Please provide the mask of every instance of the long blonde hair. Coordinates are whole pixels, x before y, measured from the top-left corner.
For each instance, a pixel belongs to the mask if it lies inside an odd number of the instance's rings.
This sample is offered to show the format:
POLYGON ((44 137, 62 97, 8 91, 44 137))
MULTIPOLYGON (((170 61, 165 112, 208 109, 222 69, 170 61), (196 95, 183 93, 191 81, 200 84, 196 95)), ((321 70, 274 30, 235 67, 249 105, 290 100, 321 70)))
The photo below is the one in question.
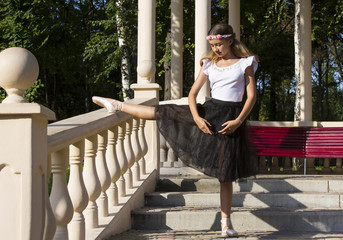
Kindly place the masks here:
MULTIPOLYGON (((225 23, 219 23, 215 25, 209 30, 208 35, 218 35, 218 34, 222 35, 231 34, 231 36, 222 40, 227 41, 231 39, 233 40, 233 42, 230 47, 234 55, 239 58, 243 58, 251 56, 255 55, 254 54, 248 50, 248 48, 242 43, 236 39, 236 35, 233 31, 233 27, 225 23)), ((219 57, 211 50, 207 56, 203 57, 200 61, 200 65, 202 66, 203 64, 203 60, 210 60, 212 64, 213 63, 218 61, 222 58, 219 57)))

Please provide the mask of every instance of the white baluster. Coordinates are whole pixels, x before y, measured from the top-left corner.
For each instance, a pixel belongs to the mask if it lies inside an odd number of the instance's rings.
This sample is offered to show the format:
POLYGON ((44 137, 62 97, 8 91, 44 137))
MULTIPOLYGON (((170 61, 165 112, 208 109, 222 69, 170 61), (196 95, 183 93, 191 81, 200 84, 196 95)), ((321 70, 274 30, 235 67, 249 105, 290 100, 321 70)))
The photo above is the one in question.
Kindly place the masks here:
POLYGON ((97 135, 92 136, 85 139, 85 154, 84 161, 83 178, 88 195, 89 201, 87 207, 84 212, 86 223, 86 229, 90 228, 94 228, 98 227, 98 208, 96 200, 100 195, 101 191, 101 187, 99 179, 96 170, 95 159, 97 147, 97 135))
POLYGON ((167 151, 168 153, 167 148, 166 141, 162 134, 160 134, 160 166, 161 168, 164 167, 168 166, 166 165, 167 157, 167 151))
POLYGON ((73 220, 68 224, 69 235, 70 239, 84 240, 86 236, 85 229, 85 219, 83 213, 84 209, 87 207, 88 201, 88 194, 83 180, 82 173, 82 168, 84 153, 84 140, 83 140, 69 146, 70 154, 70 175, 68 184, 68 188, 74 210, 73 220))
POLYGON ((117 152, 118 162, 120 167, 121 175, 118 181, 117 180, 118 189, 118 193, 120 197, 122 197, 126 196, 126 187, 124 175, 128 168, 128 163, 126 157, 124 146, 124 140, 126 129, 126 123, 124 122, 120 124, 118 128, 118 133, 117 152))
POLYGON ((52 154, 51 170, 53 175, 53 180, 52 189, 50 197, 51 204, 56 220, 57 227, 54 239, 69 239, 68 236, 67 224, 70 222, 73 216, 73 208, 71 200, 68 193, 66 177, 67 169, 67 164, 69 157, 69 148, 65 148, 52 154))
POLYGON ((48 240, 53 239, 56 231, 56 220, 50 203, 49 196, 48 188, 50 180, 51 168, 51 155, 48 155, 47 164, 47 169, 46 182, 47 180, 46 189, 46 210, 45 215, 46 213, 45 224, 43 240, 48 240))
POLYGON ((124 142, 125 151, 128 164, 128 168, 124 176, 125 178, 126 184, 129 189, 133 188, 133 178, 131 168, 133 165, 135 161, 135 158, 134 153, 132 147, 131 139, 132 127, 132 123, 133 121, 131 117, 126 123, 126 134, 124 142))
POLYGON ((109 172, 107 167, 106 158, 105 153, 106 155, 107 139, 107 130, 103 131, 98 134, 98 149, 96 159, 96 167, 101 186, 101 194, 97 201, 98 206, 99 210, 99 216, 104 217, 108 216, 108 200, 107 196, 106 191, 109 187, 111 183, 111 180, 109 172))
POLYGON ((167 166, 171 167, 175 167, 175 163, 176 163, 178 159, 173 150, 168 142, 166 142, 167 150, 168 151, 167 156, 167 164, 166 162, 167 166))
POLYGON ((132 167, 133 179, 135 182, 140 181, 140 167, 138 163, 142 156, 142 150, 139 142, 139 138, 138 134, 140 119, 138 118, 133 118, 133 125, 131 138, 132 142, 132 147, 134 154, 135 159, 134 160, 134 166, 132 167))
POLYGON ((140 123, 139 136, 139 141, 141 145, 142 152, 142 156, 139 162, 140 168, 140 173, 141 175, 145 175, 146 173, 146 165, 144 156, 145 156, 148 150, 148 147, 147 142, 145 136, 145 129, 144 131, 146 120, 142 119, 141 119, 140 123))
POLYGON ((109 202, 109 206, 117 206, 118 204, 118 191, 116 183, 120 176, 120 168, 117 157, 116 150, 116 146, 118 135, 118 127, 116 126, 108 130, 108 144, 106 154, 106 158, 107 164, 111 177, 111 184, 107 192, 109 202))

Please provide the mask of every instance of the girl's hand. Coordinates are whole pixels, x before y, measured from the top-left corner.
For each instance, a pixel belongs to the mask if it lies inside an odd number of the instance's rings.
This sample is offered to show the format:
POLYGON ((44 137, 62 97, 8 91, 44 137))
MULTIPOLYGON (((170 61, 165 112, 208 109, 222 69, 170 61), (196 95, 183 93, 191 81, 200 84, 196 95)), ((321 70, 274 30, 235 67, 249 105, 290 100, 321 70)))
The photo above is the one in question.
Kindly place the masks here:
POLYGON ((200 117, 198 117, 194 119, 195 122, 200 129, 201 130, 205 133, 211 135, 213 135, 213 132, 209 129, 213 126, 205 119, 200 117))
POLYGON ((222 125, 224 128, 221 130, 217 132, 225 135, 228 135, 234 133, 236 129, 240 126, 242 122, 238 119, 234 119, 236 120, 231 120, 226 122, 223 124, 222 125))

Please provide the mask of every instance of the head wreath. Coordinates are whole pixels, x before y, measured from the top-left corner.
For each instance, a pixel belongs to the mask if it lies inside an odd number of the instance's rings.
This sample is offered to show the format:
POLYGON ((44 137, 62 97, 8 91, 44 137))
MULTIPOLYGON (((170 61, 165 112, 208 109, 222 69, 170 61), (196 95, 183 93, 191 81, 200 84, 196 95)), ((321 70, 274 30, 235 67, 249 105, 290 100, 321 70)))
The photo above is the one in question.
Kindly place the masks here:
POLYGON ((216 34, 218 35, 210 35, 205 38, 208 40, 219 39, 226 38, 230 38, 228 37, 232 36, 232 34, 228 34, 224 35, 216 34))

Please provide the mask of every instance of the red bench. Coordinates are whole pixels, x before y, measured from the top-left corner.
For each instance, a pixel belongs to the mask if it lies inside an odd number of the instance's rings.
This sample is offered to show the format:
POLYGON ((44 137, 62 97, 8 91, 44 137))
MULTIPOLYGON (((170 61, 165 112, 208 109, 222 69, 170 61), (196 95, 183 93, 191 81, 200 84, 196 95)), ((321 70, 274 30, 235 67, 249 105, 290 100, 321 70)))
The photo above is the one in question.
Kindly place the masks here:
POLYGON ((297 157, 307 158, 343 158, 343 127, 284 127, 262 126, 248 126, 249 132, 249 137, 256 150, 257 156, 274 156, 297 157))

